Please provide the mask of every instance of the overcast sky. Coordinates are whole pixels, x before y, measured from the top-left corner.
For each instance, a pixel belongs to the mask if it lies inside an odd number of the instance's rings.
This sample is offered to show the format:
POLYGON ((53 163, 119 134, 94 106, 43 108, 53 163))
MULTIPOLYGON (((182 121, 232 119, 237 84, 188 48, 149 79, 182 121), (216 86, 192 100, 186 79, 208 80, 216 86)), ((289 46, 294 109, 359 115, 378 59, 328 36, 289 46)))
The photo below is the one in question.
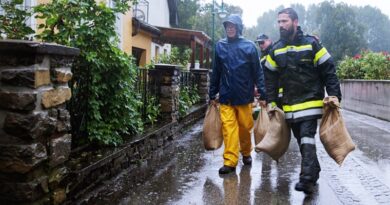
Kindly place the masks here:
MULTIPOLYGON (((308 5, 313 4, 317 4, 325 0, 223 0, 227 4, 239 6, 243 9, 243 17, 242 15, 244 25, 248 27, 254 26, 257 22, 257 18, 265 12, 269 10, 274 9, 283 4, 286 7, 291 5, 289 4, 299 3, 307 7, 308 5)), ((390 16, 390 0, 333 0, 337 3, 342 2, 346 3, 350 5, 361 6, 369 5, 381 9, 382 13, 387 14, 385 15, 390 16)), ((219 4, 221 4, 222 0, 216 0, 215 1, 219 4)), ((212 2, 212 0, 202 0, 208 2, 212 2)))

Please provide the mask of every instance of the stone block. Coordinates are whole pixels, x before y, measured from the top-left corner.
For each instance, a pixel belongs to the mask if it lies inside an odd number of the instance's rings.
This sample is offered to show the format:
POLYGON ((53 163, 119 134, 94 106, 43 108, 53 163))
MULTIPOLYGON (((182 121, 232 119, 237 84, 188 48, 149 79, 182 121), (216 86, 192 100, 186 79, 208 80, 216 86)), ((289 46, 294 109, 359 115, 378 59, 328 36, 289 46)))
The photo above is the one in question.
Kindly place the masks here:
POLYGON ((31 69, 9 69, 2 71, 1 76, 1 82, 7 85, 19 86, 24 87, 35 88, 39 87, 43 85, 47 85, 51 83, 50 78, 50 71, 48 70, 34 70, 34 68, 29 68, 31 69))
POLYGON ((8 112, 4 120, 4 125, 3 130, 7 133, 13 135, 22 139, 35 139, 39 137, 49 136, 55 131, 56 125, 56 119, 49 117, 47 113, 42 112, 38 112, 26 115, 15 113, 8 112))
POLYGON ((16 53, 10 54, 3 54, 3 52, 0 56, 0 67, 3 66, 7 66, 7 67, 11 66, 15 67, 20 66, 28 66, 41 63, 43 61, 44 57, 44 55, 30 54, 25 53, 21 54, 14 54, 16 53))
POLYGON ((51 195, 52 203, 54 205, 58 205, 63 204, 63 203, 66 199, 66 190, 62 188, 60 188, 55 190, 54 190, 51 195))
POLYGON ((62 88, 53 89, 43 92, 42 97, 42 104, 44 107, 45 108, 49 108, 54 107, 58 105, 62 104, 69 100, 71 97, 71 92, 70 88, 66 87, 60 87, 62 88))
POLYGON ((50 73, 50 71, 48 70, 35 70, 35 88, 39 87, 43 85, 47 85, 51 84, 50 73))
POLYGON ((63 136, 53 139, 50 140, 49 148, 50 156, 49 164, 52 168, 66 161, 69 157, 71 149, 71 135, 69 134, 64 134, 63 136))
POLYGON ((50 67, 53 69, 57 68, 64 67, 70 68, 71 67, 74 60, 75 59, 71 56, 55 55, 51 55, 50 58, 50 67))
POLYGON ((48 179, 45 175, 41 177, 37 178, 30 182, 22 183, 0 183, 0 198, 8 199, 9 201, 20 202, 24 202, 28 201, 31 202, 37 200, 48 192, 48 179))
POLYGON ((56 127, 57 132, 67 132, 71 130, 70 117, 70 116, 69 112, 65 109, 58 109, 58 114, 59 112, 58 119, 56 127))
POLYGON ((53 190, 59 188, 59 185, 65 180, 68 175, 69 171, 67 167, 60 167, 58 168, 52 169, 50 174, 49 175, 49 186, 51 190, 53 190))
POLYGON ((161 111, 162 112, 170 112, 174 110, 175 110, 175 108, 174 103, 172 99, 160 99, 161 111))
POLYGON ((7 69, 2 71, 0 77, 1 75, 1 81, 4 85, 23 86, 29 87, 31 88, 35 88, 35 74, 33 68, 29 68, 31 69, 7 69))
POLYGON ((62 83, 67 83, 70 79, 71 81, 72 76, 73 76, 71 71, 70 68, 56 68, 55 71, 55 78, 57 82, 62 83))
POLYGON ((25 111, 30 111, 35 109, 36 105, 35 103, 37 98, 36 94, 31 92, 32 93, 25 93, 14 91, 9 91, 2 89, 0 89, 0 108, 7 109, 25 111))
POLYGON ((45 147, 39 143, 35 143, 30 145, 0 145, 0 157, 1 161, 0 166, 0 171, 7 173, 28 173, 31 169, 47 159, 47 153, 45 147))

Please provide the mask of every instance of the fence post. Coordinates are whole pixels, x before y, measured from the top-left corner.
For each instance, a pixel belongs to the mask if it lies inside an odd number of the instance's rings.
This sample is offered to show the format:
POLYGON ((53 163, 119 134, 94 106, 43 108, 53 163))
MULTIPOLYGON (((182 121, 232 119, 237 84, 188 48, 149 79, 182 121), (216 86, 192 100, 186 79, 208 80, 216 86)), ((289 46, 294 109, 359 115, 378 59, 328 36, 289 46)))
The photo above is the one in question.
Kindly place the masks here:
POLYGON ((194 82, 197 87, 198 93, 200 97, 200 103, 207 103, 209 99, 208 93, 210 81, 209 75, 209 71, 208 69, 204 69, 200 68, 202 69, 192 69, 191 72, 194 76, 194 82))
POLYGON ((70 116, 65 104, 71 97, 71 91, 67 83, 72 77, 71 67, 74 57, 78 55, 80 50, 59 45, 28 41, 16 41, 8 40, 0 42, 0 162, 0 201, 6 204, 13 204, 17 203, 28 204, 61 204, 66 198, 66 187, 63 182, 68 172, 63 163, 68 159, 71 149, 70 116))
POLYGON ((155 67, 156 70, 161 73, 159 83, 160 81, 160 95, 159 99, 161 107, 162 118, 165 120, 169 120, 174 122, 178 120, 179 116, 179 108, 180 78, 180 68, 178 65, 156 64, 155 67))

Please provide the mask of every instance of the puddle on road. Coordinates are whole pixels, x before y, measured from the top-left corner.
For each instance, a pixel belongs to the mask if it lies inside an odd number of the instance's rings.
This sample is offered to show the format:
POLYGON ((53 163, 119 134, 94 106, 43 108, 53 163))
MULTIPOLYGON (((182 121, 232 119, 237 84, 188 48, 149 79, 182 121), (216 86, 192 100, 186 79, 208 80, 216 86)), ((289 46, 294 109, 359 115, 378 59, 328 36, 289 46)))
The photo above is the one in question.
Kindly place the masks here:
MULTIPOLYGON (((201 122, 199 122, 182 137, 176 140, 174 144, 159 154, 162 159, 148 162, 145 166, 145 172, 156 169, 146 181, 142 177, 135 183, 126 178, 126 173, 107 183, 105 187, 101 189, 93 200, 85 204, 136 204, 176 204, 180 205, 197 204, 284 204, 329 204, 336 205, 341 204, 338 194, 338 188, 346 187, 356 193, 362 193, 361 187, 354 189, 352 183, 361 180, 352 177, 342 181, 337 178, 343 175, 348 176, 348 170, 339 169, 335 163, 329 163, 330 157, 325 155, 326 160, 320 160, 321 165, 324 169, 318 182, 315 193, 309 197, 302 193, 294 190, 295 183, 298 181, 300 168, 300 155, 296 141, 293 136, 288 151, 277 163, 264 154, 252 152, 253 162, 252 167, 245 167, 240 160, 235 174, 222 177, 218 176, 218 170, 223 163, 222 154, 223 148, 213 151, 204 151, 201 136, 201 122), (333 182, 340 183, 340 186, 330 186, 333 182)), ((353 157, 358 158, 365 157, 362 163, 375 163, 362 152, 355 151, 353 157)), ((385 166, 379 169, 378 173, 383 169, 390 170, 389 161, 384 161, 385 166)), ((356 202, 373 202, 372 198, 366 197, 367 199, 356 202)), ((351 203, 354 203, 354 199, 350 199, 351 203)), ((351 169, 350 166, 344 169, 351 169)), ((341 198, 343 193, 341 189, 341 198)), ((390 179, 388 175, 386 179, 390 179)))

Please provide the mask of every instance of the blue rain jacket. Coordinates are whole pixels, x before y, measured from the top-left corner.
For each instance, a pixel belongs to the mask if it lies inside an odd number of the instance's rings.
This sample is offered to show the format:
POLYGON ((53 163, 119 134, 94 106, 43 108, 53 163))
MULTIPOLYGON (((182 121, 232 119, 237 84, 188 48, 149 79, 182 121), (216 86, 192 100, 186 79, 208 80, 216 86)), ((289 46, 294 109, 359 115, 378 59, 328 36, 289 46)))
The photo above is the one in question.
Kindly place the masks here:
POLYGON ((254 98, 254 86, 256 85, 257 89, 260 94, 260 100, 266 100, 263 70, 260 65, 258 53, 255 44, 251 41, 245 39, 241 36, 243 25, 240 17, 236 15, 232 15, 223 23, 230 22, 236 25, 237 33, 236 37, 232 38, 226 38, 221 40, 216 44, 215 51, 215 58, 213 61, 213 69, 210 86, 209 95, 210 99, 214 100, 219 92, 219 102, 223 104, 236 105, 241 105, 253 102, 254 98))

